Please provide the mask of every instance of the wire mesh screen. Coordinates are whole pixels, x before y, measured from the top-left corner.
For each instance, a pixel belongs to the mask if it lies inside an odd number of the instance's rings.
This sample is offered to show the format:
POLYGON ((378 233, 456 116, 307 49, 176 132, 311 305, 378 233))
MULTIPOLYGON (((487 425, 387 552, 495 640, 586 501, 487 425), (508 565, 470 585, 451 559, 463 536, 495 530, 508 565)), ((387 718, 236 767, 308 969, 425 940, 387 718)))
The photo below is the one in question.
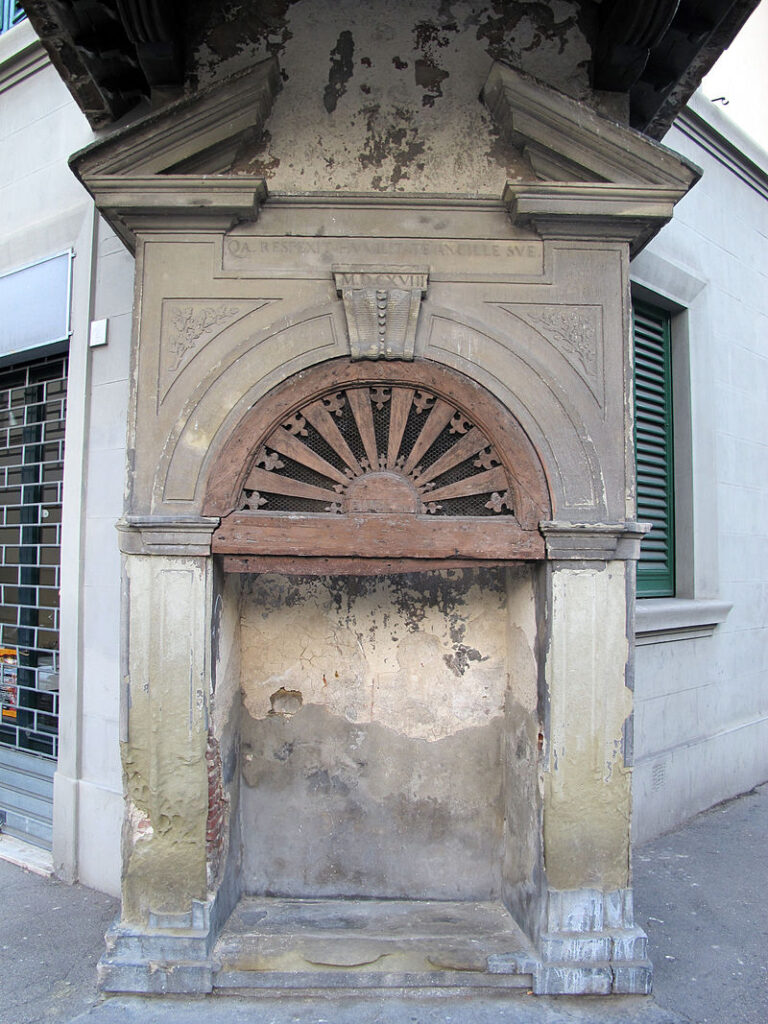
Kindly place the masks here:
POLYGON ((61 522, 67 361, 65 354, 0 370, 0 744, 56 758, 58 752, 59 608, 61 522))

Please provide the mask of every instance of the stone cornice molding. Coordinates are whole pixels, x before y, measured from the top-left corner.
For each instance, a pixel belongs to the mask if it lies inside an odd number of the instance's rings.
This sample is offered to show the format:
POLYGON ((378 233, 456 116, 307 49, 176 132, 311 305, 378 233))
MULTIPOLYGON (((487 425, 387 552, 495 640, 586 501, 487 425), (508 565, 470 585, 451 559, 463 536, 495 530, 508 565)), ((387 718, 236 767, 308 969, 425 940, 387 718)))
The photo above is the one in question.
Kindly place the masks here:
POLYGON ((547 558, 551 560, 568 561, 590 561, 635 560, 639 557, 640 543, 650 528, 650 524, 629 521, 609 524, 583 524, 558 521, 543 521, 538 526, 545 540, 547 558))
POLYGON ((144 176, 102 175, 89 178, 88 187, 99 210, 130 250, 135 252, 137 232, 170 232, 204 228, 213 231, 226 231, 239 221, 256 221, 260 206, 266 200, 267 190, 264 178, 242 175, 163 175, 144 176))
POLYGON ((482 98, 506 140, 521 148, 540 177, 563 181, 596 181, 663 186, 685 193, 700 177, 701 171, 694 165, 638 132, 592 111, 583 103, 566 96, 522 73, 498 62, 493 65, 482 92, 482 98))
POLYGON ((638 132, 593 111, 586 104, 574 100, 509 67, 495 63, 481 94, 505 141, 523 151, 541 180, 537 182, 508 182, 503 197, 515 222, 536 229, 543 238, 590 238, 628 242, 634 256, 672 216, 674 205, 686 194, 702 174, 698 167, 638 132))
POLYGON ((628 242, 632 256, 636 255, 672 216, 675 204, 686 194, 687 189, 662 186, 584 182, 520 183, 508 182, 502 195, 513 222, 521 226, 534 228, 544 239, 598 239, 628 242))
POLYGON ((338 294, 342 297, 348 325, 352 360, 379 358, 413 360, 419 309, 422 298, 426 295, 428 279, 428 267, 408 268, 365 266, 334 266, 332 270, 338 294))
POLYGON ((209 230, 226 231, 241 220, 256 220, 259 206, 267 196, 263 177, 225 174, 244 138, 260 135, 280 84, 277 61, 272 57, 222 83, 169 104, 160 111, 149 114, 75 154, 70 161, 72 170, 94 199, 98 208, 132 252, 135 248, 137 230, 183 230, 202 226, 209 230))
POLYGON ((153 517, 127 516, 116 524, 121 553, 133 555, 153 555, 195 557, 210 556, 212 534, 221 521, 218 517, 173 517, 157 516, 153 517))

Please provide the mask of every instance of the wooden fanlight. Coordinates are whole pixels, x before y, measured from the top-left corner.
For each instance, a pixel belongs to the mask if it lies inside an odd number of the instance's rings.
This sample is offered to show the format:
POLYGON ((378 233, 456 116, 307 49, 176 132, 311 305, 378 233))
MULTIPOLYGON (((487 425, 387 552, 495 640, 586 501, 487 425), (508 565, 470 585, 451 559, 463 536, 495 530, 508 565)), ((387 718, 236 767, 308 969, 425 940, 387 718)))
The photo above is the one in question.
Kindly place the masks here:
POLYGON ((222 518, 213 536, 213 551, 224 556, 228 571, 276 571, 298 573, 387 573, 544 558, 544 543, 537 524, 553 515, 545 474, 537 452, 515 418, 484 389, 458 373, 432 362, 352 362, 346 359, 326 363, 292 377, 256 403, 222 447, 209 475, 203 513, 222 518))

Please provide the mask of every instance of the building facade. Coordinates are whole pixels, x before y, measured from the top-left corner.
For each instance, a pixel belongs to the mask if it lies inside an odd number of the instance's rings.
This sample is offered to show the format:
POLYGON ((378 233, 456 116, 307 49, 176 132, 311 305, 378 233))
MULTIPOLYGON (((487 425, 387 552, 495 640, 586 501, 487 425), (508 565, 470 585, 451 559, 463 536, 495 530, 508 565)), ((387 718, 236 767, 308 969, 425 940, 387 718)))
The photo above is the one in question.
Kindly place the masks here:
MULTIPOLYGON (((203 990, 252 982, 247 944, 226 921, 241 897, 240 917, 280 914, 268 894, 297 899, 398 901, 404 914, 430 901, 446 902, 485 951, 479 966, 447 935, 441 978, 543 991, 646 991, 651 977, 632 912, 628 822, 633 775, 635 838, 648 838, 768 777, 764 751, 767 567, 761 559, 765 489, 766 158, 698 96, 676 119, 661 148, 623 126, 621 88, 590 92, 583 77, 590 36, 577 19, 548 26, 438 19, 426 8, 408 27, 303 12, 243 48, 209 22, 199 32, 187 93, 155 84, 156 108, 96 136, 25 21, 0 38, 3 150, 0 284, 19 313, 2 353, 7 409, 2 775, 5 830, 51 846, 58 874, 123 896, 123 913, 101 971, 107 989, 203 990), (638 506, 655 525, 641 557, 636 601, 635 440, 641 467, 638 506), (37 322, 41 290, 61 313, 55 328, 37 322), (67 395, 64 463, 60 446, 64 373, 67 395), (468 900, 483 906, 481 918, 464 919, 468 900), (329 61, 310 60, 321 38, 329 61)), ((387 949, 392 978, 424 979, 424 949, 387 949)), ((311 956, 298 937, 294 983, 307 984, 311 956)), ((268 982, 284 954, 260 934, 268 982)), ((78 79, 67 83, 95 123, 78 79)))

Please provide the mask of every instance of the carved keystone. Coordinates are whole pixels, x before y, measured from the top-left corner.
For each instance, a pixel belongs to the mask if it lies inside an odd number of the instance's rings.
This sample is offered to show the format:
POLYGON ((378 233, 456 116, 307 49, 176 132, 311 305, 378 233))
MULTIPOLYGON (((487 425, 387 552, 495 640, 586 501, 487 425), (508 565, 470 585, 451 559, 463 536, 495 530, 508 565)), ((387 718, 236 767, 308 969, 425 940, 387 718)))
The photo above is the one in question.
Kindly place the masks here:
POLYGON ((333 266, 333 270, 337 291, 344 303, 350 339, 350 352, 353 360, 368 359, 413 360, 417 322, 420 303, 427 290, 428 268, 401 269, 382 267, 363 267, 333 266))

